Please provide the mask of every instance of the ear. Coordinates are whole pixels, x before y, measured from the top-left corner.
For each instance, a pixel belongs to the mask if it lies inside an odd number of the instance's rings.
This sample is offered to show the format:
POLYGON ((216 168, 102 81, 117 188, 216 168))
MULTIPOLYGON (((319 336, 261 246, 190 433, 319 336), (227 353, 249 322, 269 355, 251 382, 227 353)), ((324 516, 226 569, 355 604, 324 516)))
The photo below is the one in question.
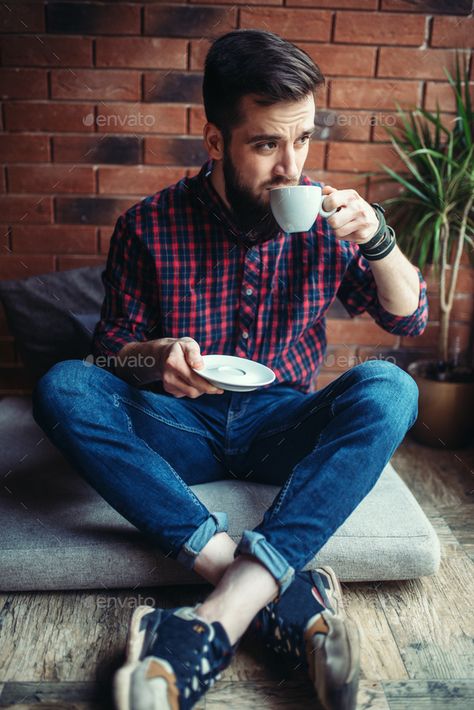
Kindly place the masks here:
POLYGON ((211 159, 219 160, 223 159, 224 153, 224 143, 221 131, 213 123, 206 123, 203 130, 204 143, 209 155, 211 159))

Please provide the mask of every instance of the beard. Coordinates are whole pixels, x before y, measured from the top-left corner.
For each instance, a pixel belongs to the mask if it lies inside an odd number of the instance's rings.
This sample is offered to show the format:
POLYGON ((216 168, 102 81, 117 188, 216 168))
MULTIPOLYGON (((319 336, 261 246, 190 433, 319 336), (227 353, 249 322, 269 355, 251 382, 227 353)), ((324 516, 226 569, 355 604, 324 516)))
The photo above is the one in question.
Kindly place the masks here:
MULTIPOLYGON (((269 202, 265 203, 259 198, 253 195, 249 188, 242 183, 226 146, 224 146, 223 169, 226 196, 232 210, 233 220, 243 234, 238 236, 238 241, 246 246, 258 245, 276 237, 281 230, 272 213, 269 202)), ((274 180, 268 187, 284 186, 291 183, 281 180, 274 180)))

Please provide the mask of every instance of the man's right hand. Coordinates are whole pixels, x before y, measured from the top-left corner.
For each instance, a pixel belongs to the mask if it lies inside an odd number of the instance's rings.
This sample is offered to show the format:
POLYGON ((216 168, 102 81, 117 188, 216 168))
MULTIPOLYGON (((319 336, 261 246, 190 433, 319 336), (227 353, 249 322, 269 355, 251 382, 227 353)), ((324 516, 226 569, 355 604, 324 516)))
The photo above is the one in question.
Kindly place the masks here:
POLYGON ((209 382, 195 373, 192 368, 198 369, 204 367, 204 362, 201 355, 199 345, 192 337, 184 337, 180 338, 164 338, 149 342, 151 349, 151 354, 155 355, 158 365, 159 378, 162 382, 165 391, 179 398, 184 397, 196 398, 204 394, 222 394, 223 390, 217 388, 209 382))

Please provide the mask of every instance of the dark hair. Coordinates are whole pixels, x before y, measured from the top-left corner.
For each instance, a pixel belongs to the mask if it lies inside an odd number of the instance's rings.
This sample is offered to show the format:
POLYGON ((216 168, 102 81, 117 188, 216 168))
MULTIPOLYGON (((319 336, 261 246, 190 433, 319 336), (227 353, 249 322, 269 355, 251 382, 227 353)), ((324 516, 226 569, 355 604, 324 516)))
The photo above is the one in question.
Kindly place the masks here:
POLYGON ((207 121, 215 124, 222 132, 225 139, 229 138, 231 129, 240 123, 243 118, 240 108, 240 100, 244 95, 254 94, 256 102, 262 105, 271 105, 280 101, 301 100, 324 82, 324 75, 307 53, 273 33, 259 30, 236 30, 219 37, 211 46, 206 57, 203 84, 203 97, 207 121))

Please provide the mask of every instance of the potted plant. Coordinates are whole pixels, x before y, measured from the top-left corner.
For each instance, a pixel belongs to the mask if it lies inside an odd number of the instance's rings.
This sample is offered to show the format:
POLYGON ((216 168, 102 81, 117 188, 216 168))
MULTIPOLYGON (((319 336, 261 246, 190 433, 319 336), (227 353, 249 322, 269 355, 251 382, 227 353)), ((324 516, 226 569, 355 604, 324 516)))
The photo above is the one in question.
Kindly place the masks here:
POLYGON ((450 322, 461 259, 464 251, 469 254, 472 265, 474 226, 474 129, 467 67, 461 70, 458 58, 455 78, 446 71, 456 104, 456 115, 447 125, 442 121, 438 107, 435 113, 420 109, 404 112, 398 107, 400 129, 387 128, 392 145, 404 164, 400 172, 383 165, 390 181, 395 181, 401 190, 398 195, 385 201, 391 212, 391 219, 397 228, 397 235, 400 246, 410 260, 415 260, 421 270, 427 264, 431 264, 432 272, 438 288, 440 301, 439 334, 436 360, 421 360, 411 363, 407 368, 419 387, 419 416, 411 432, 418 441, 433 446, 454 448, 466 444, 473 431, 474 375, 472 363, 466 356, 463 362, 450 346, 450 322))

